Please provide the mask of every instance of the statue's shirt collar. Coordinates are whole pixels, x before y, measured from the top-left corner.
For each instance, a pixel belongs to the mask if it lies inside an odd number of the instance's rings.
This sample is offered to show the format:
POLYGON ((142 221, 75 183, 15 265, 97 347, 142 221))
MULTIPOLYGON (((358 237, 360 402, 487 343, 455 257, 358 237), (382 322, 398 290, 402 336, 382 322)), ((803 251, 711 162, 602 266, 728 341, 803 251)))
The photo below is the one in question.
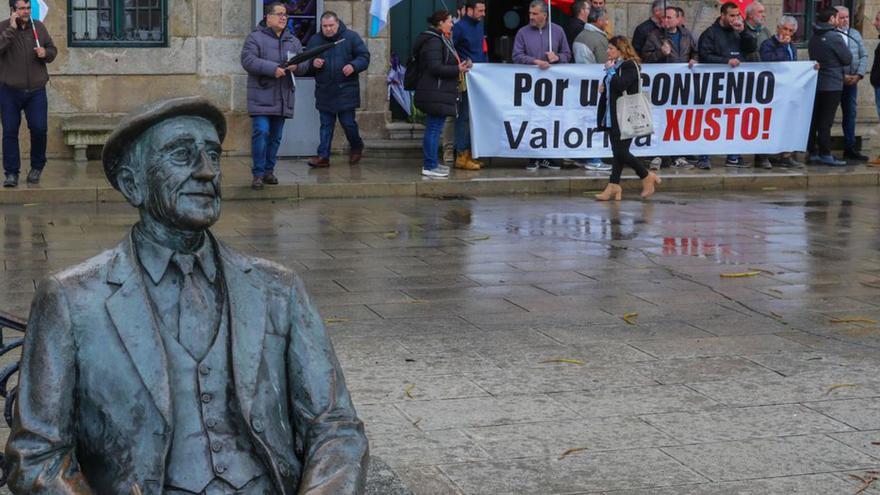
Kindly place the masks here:
MULTIPOLYGON (((145 270, 154 284, 159 284, 168 268, 175 251, 156 243, 150 239, 136 226, 133 230, 133 238, 138 259, 141 265, 145 270)), ((216 261, 213 246, 207 234, 202 245, 196 252, 192 253, 205 276, 213 283, 216 276, 216 261)))

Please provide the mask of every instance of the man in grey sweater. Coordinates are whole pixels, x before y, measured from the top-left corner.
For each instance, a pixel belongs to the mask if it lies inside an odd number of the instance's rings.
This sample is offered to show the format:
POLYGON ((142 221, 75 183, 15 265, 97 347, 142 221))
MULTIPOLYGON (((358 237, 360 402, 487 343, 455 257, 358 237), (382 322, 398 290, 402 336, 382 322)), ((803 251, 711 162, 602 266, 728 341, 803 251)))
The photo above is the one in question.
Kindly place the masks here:
POLYGON ((850 13, 848 8, 841 6, 837 6, 838 16, 838 22, 837 27, 852 56, 852 62, 844 68, 844 74, 843 89, 841 97, 842 125, 845 143, 844 158, 859 161, 866 161, 870 158, 862 154, 856 147, 856 137, 855 133, 858 91, 858 84, 864 77, 867 71, 868 56, 861 33, 850 26, 850 13))

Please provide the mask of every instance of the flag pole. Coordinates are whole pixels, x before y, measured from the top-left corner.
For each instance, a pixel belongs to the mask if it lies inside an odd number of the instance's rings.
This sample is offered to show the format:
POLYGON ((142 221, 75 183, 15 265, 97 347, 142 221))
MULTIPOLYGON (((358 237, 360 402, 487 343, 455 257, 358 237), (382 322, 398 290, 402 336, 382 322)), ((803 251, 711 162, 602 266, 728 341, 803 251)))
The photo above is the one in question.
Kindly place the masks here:
POLYGON ((30 19, 30 20, 32 27, 34 37, 37 49, 41 47, 40 42, 37 31, 35 26, 35 22, 33 18, 30 19))
POLYGON ((552 0, 547 0, 548 4, 548 24, 547 28, 548 28, 549 51, 553 52, 552 33, 552 0))

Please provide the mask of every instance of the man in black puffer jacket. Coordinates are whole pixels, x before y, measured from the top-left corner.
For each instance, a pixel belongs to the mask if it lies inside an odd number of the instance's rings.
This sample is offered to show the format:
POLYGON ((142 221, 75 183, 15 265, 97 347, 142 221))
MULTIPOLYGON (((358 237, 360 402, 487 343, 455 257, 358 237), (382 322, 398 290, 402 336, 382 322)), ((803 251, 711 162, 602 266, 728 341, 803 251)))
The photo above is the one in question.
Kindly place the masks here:
POLYGON ((838 11, 832 7, 821 10, 817 15, 817 22, 814 26, 814 31, 808 46, 810 59, 816 61, 819 67, 815 101, 808 142, 809 162, 842 167, 846 162, 835 158, 831 153, 831 129, 837 108, 840 104, 844 81, 844 68, 852 63, 852 54, 841 33, 837 29, 837 21, 838 11))
MULTIPOLYGON (((726 64, 733 68, 738 67, 743 60, 758 49, 757 40, 747 32, 737 4, 732 2, 726 2, 720 7, 721 14, 714 24, 705 30, 699 38, 698 45, 699 63, 726 64)), ((735 167, 745 167, 741 155, 727 155, 726 166, 735 167)), ((703 169, 711 168, 708 155, 699 157, 698 168, 703 169)))
POLYGON ((350 148, 349 165, 356 165, 361 159, 364 145, 355 118, 355 109, 360 106, 360 97, 359 74, 369 68, 370 54, 363 40, 356 32, 349 30, 334 12, 328 11, 321 16, 321 36, 312 36, 306 49, 311 49, 323 44, 345 40, 313 59, 310 73, 315 75, 316 87, 315 92, 316 106, 320 114, 320 142, 316 156, 309 161, 311 167, 329 167, 330 148, 337 118, 345 132, 350 148))

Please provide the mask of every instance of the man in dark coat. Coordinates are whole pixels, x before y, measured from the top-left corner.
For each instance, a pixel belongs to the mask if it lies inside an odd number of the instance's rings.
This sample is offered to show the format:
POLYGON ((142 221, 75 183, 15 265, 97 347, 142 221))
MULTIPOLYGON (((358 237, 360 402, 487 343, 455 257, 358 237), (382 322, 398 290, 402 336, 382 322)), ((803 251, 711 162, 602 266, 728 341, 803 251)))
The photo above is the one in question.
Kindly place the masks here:
MULTIPOLYGON (((798 22, 796 18, 785 15, 780 18, 777 27, 777 34, 764 41, 760 46, 760 59, 764 62, 790 62, 797 61, 797 47, 793 42, 793 38, 798 29, 798 22)), ((792 152, 783 152, 778 158, 776 162, 778 165, 786 168, 803 168, 804 164, 796 160, 792 152)))
POLYGON ((815 100, 807 148, 809 155, 808 162, 834 166, 845 166, 846 162, 835 158, 831 152, 831 129, 837 108, 840 104, 843 91, 845 68, 852 63, 852 54, 843 37, 837 29, 838 11, 831 7, 822 10, 817 15, 813 34, 808 45, 810 59, 816 61, 819 68, 815 100))
POLYGON ((349 164, 356 165, 361 159, 364 145, 355 118, 355 109, 360 106, 360 97, 359 74, 369 68, 370 54, 362 38, 355 32, 347 28, 334 12, 328 11, 321 16, 321 35, 312 37, 308 44, 307 50, 323 44, 345 40, 313 59, 311 72, 315 75, 316 87, 315 91, 316 105, 320 115, 320 142, 316 155, 307 163, 313 167, 329 167, 330 149, 337 117, 345 133, 350 147, 349 164))
POLYGON ((572 4, 571 11, 571 16, 566 23, 564 27, 565 35, 570 47, 572 47, 575 39, 584 30, 592 6, 588 0, 577 0, 572 4))
MULTIPOLYGON (((880 44, 879 42, 875 49, 872 67, 870 73, 870 83, 874 90, 875 94, 875 102, 878 118, 880 118, 880 44)), ((873 23, 874 27, 877 31, 880 35, 880 11, 875 16, 873 23)), ((880 154, 877 158, 873 159, 868 162, 869 166, 880 166, 880 154)))
MULTIPOLYGON (((758 49, 755 38, 747 34, 737 3, 727 2, 721 5, 721 14, 715 22, 700 35, 698 43, 699 63, 726 64, 733 68, 738 67, 746 57, 758 49)), ((725 166, 740 168, 745 167, 741 155, 727 155, 725 166)), ((708 156, 702 155, 699 160, 697 167, 701 169, 707 169, 711 168, 708 156)))
POLYGON ((252 120, 252 188, 259 191, 265 184, 274 185, 279 183, 274 173, 285 120, 294 118, 295 88, 292 74, 305 75, 309 64, 286 66, 286 60, 302 51, 301 43, 287 28, 288 15, 284 4, 276 1, 265 6, 266 17, 246 38, 240 57, 242 67, 247 73, 247 102, 248 112, 252 120))
POLYGON ((217 239, 208 230, 220 215, 220 156, 226 125, 223 113, 204 98, 190 97, 162 101, 128 116, 110 136, 103 150, 104 171, 110 183, 140 212, 140 220, 121 243, 91 259, 46 278, 36 291, 24 343, 14 421, 6 448, 11 492, 16 495, 354 495, 363 493, 369 446, 323 323, 297 275, 282 266, 237 252, 217 239))
POLYGON ((667 4, 667 0, 654 0, 651 5, 651 14, 650 18, 638 25, 635 30, 632 39, 632 45, 638 54, 643 58, 642 51, 646 42, 650 35, 658 31, 662 30, 664 21, 665 12, 665 8, 667 4))

